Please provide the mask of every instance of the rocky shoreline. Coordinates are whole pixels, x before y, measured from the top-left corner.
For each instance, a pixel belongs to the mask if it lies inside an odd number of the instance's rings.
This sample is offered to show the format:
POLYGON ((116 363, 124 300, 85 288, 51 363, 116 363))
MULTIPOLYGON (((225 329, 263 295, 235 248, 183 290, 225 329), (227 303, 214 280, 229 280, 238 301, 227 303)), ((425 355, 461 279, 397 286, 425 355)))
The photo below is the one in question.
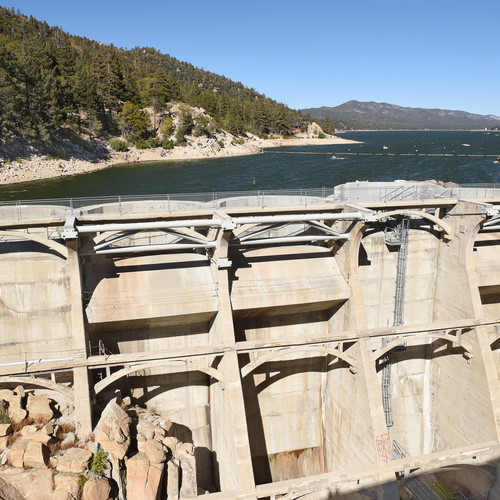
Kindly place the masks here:
MULTIPOLYGON (((330 134, 321 139, 316 136, 322 130, 318 128, 288 139, 279 138, 273 139, 264 139, 248 134, 242 143, 236 142, 231 134, 223 131, 217 133, 211 137, 187 137, 187 144, 169 150, 161 148, 145 149, 138 149, 132 146, 125 152, 118 152, 114 150, 103 140, 94 140, 95 151, 89 152, 68 141, 64 142, 65 155, 67 159, 53 159, 34 150, 31 156, 20 157, 13 161, 2 159, 0 154, 0 185, 7 185, 84 174, 114 166, 119 164, 190 159, 200 159, 239 156, 262 153, 264 148, 288 146, 323 145, 351 144, 357 142, 346 140, 330 134)), ((11 151, 15 151, 16 147, 10 147, 11 151)))

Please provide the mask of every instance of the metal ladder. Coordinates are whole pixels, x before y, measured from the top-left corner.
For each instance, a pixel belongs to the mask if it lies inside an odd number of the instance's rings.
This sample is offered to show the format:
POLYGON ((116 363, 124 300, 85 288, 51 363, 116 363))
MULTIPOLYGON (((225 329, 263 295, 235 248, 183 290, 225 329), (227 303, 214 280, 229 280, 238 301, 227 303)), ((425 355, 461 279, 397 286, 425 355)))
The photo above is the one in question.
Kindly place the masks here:
MULTIPOLYGON (((386 243, 392 246, 399 246, 397 264, 397 269, 395 295, 395 302, 393 326, 400 326, 404 324, 405 289, 408 254, 408 248, 410 224, 410 220, 408 216, 404 216, 394 229, 385 232, 385 239, 386 243)), ((390 386, 391 376, 391 357, 389 352, 380 360, 383 365, 382 372, 382 398, 387 427, 392 427, 394 424, 392 413, 391 390, 390 386)), ((383 341, 392 342, 397 337, 388 337, 383 341)), ((405 343, 400 345, 404 347, 405 343)))

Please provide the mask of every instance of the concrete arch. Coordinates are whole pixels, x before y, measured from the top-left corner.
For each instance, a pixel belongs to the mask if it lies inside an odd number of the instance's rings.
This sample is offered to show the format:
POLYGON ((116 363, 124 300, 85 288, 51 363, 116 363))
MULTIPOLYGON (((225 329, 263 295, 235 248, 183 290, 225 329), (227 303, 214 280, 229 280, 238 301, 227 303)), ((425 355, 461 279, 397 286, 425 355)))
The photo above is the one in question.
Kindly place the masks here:
POLYGON ((395 210, 393 211, 380 213, 376 215, 376 219, 380 220, 384 218, 399 215, 412 215, 429 220, 430 221, 442 228, 443 231, 451 238, 453 238, 453 230, 451 226, 442 220, 435 216, 422 211, 414 210, 395 210))
POLYGON ((293 348, 281 349, 278 351, 274 351, 270 352, 265 355, 260 357, 244 366, 241 370, 241 374, 242 378, 246 377, 250 373, 263 364, 283 355, 298 352, 319 352, 323 354, 329 354, 341 359, 347 363, 357 372, 354 358, 334 348, 329 347, 311 346, 299 346, 301 347, 293 348))
POLYGON ((45 379, 32 377, 5 376, 0 378, 0 384, 5 383, 11 383, 19 385, 22 384, 38 386, 58 392, 74 400, 74 392, 72 388, 45 379))
POLYGON ((100 381, 94 386, 93 395, 97 395, 114 382, 128 375, 144 369, 159 367, 165 368, 171 370, 178 370, 184 368, 193 371, 200 371, 216 379, 223 390, 225 387, 225 379, 223 374, 218 370, 190 360, 154 360, 156 361, 136 364, 127 366, 100 381))
POLYGON ((470 358, 474 357, 473 356, 473 349, 471 344, 463 340, 448 334, 429 332, 431 333, 424 333, 407 336, 398 337, 398 338, 392 341, 384 347, 379 348, 373 352, 373 357, 375 361, 397 346, 406 341, 409 340, 424 338, 440 338, 457 344, 465 349, 469 354, 470 358))
POLYGON ((27 239, 41 244, 51 249, 57 253, 62 257, 66 259, 68 258, 68 253, 67 248, 63 245, 54 241, 35 235, 31 234, 12 231, 0 231, 0 236, 8 236, 18 238, 27 239))

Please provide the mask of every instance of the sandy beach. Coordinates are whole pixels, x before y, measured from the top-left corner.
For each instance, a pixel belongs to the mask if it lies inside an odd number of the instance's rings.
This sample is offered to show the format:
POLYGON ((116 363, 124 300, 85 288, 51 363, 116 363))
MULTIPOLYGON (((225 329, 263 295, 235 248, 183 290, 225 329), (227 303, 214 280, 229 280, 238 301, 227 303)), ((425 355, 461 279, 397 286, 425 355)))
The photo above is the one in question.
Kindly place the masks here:
POLYGON ((317 145, 335 145, 350 144, 357 143, 328 134, 323 140, 305 133, 290 139, 261 139, 250 134, 243 144, 232 143, 233 136, 223 131, 210 138, 188 138, 188 145, 169 150, 159 148, 142 150, 130 147, 128 151, 123 153, 115 151, 103 141, 99 142, 97 152, 91 155, 87 154, 85 159, 81 158, 81 154, 68 154, 66 159, 48 159, 43 155, 32 154, 29 158, 0 163, 0 185, 20 183, 67 176, 84 174, 111 167, 118 164, 191 159, 200 159, 239 156, 262 153, 264 148, 275 147, 317 145), (224 146, 220 146, 220 142, 224 142, 224 146))

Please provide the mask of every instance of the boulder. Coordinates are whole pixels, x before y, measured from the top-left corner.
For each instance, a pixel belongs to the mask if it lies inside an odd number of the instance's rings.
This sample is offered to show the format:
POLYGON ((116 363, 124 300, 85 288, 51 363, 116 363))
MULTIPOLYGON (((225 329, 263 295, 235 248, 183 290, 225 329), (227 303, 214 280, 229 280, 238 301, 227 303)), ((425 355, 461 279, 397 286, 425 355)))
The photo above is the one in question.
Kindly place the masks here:
POLYGON ((7 449, 8 443, 8 436, 3 436, 5 437, 0 437, 0 453, 7 449))
POLYGON ((37 396, 29 393, 26 408, 28 411, 30 417, 35 421, 47 423, 52 419, 54 415, 52 410, 50 406, 50 399, 43 395, 37 396))
POLYGON ((46 434, 50 435, 54 435, 56 430, 51 422, 48 423, 40 429, 40 432, 46 434))
MULTIPOLYGON (((108 480, 103 478, 98 478, 96 479, 89 479, 85 484, 83 489, 83 493, 82 500, 108 500, 111 489, 111 487, 108 480)), ((134 497, 127 497, 132 499, 136 497, 134 497)), ((141 497, 137 497, 138 499, 141 497)))
POLYGON ((55 488, 54 495, 52 500, 62 500, 66 498, 62 495, 64 494, 70 495, 68 498, 71 500, 79 498, 80 494, 80 484, 79 477, 75 475, 63 473, 57 473, 54 478, 55 488))
POLYGON ((163 463, 166 459, 166 453, 164 447, 162 443, 156 440, 149 440, 151 441, 146 441, 142 447, 142 451, 147 454, 148 460, 152 463, 156 463, 154 464, 163 463))
POLYGON ((12 467, 3 472, 1 476, 6 482, 18 490, 25 500, 52 500, 54 481, 54 471, 50 469, 20 469, 12 467))
POLYGON ((127 498, 146 500, 156 500, 159 496, 161 492, 162 478, 163 474, 164 464, 151 464, 148 459, 145 453, 140 452, 127 461, 127 498))
POLYGON ((182 479, 181 481, 180 496, 183 498, 196 498, 198 489, 197 483, 196 462, 194 455, 190 453, 189 449, 185 444, 176 450, 175 455, 177 460, 179 460, 182 474, 181 475, 182 479))
POLYGON ((179 477, 180 473, 179 466, 179 462, 175 459, 167 462, 167 497, 171 500, 179 500, 179 477))
POLYGON ((24 500, 23 496, 19 492, 16 488, 7 483, 0 477, 0 500, 24 500))
POLYGON ((7 436, 11 433, 12 429, 12 427, 10 423, 6 424, 0 424, 0 437, 7 436))
POLYGON ((8 389, 1 389, 0 392, 0 400, 4 400, 2 401, 8 402, 11 396, 13 395, 13 391, 12 391, 8 389))
POLYGON ((163 428, 155 426, 154 437, 155 440, 162 441, 166 436, 166 432, 163 428))
POLYGON ((26 441, 36 441, 42 443, 45 445, 47 445, 54 441, 53 440, 52 436, 49 435, 41 432, 36 432, 36 433, 24 435, 22 439, 26 441))
POLYGON ((71 493, 65 491, 59 490, 61 491, 54 491, 52 498, 52 500, 74 500, 79 497, 72 496, 71 493))
POLYGON ((176 449, 180 442, 174 437, 167 437, 162 440, 162 442, 163 444, 170 449, 173 454, 175 450, 176 449))
POLYGON ((50 455, 48 448, 40 442, 32 441, 28 443, 24 455, 23 459, 24 463, 24 467, 41 468, 47 468, 48 466, 49 455, 50 455))
POLYGON ((12 422, 18 423, 25 419, 28 413, 23 409, 22 404, 22 396, 17 394, 12 394, 7 402, 9 403, 8 414, 12 422))
POLYGON ((14 467, 22 469, 24 465, 24 455, 28 442, 23 440, 17 440, 12 446, 8 452, 8 462, 14 467))
POLYGON ((19 385, 14 389, 13 393, 20 396, 22 398, 26 397, 25 396, 25 392, 23 386, 19 385))
POLYGON ((70 448, 61 456, 58 457, 57 461, 56 470, 59 472, 79 474, 86 471, 92 457, 92 453, 88 450, 77 448, 70 448))
POLYGON ((32 425, 25 425, 21 430, 21 436, 27 436, 27 435, 36 433, 38 430, 36 426, 32 425))
POLYGON ((153 439, 155 434, 155 427, 153 424, 146 420, 142 419, 140 419, 136 427, 138 438, 140 436, 146 441, 153 439))
POLYGON ((111 401, 104 410, 94 432, 96 441, 107 451, 116 458, 123 459, 130 445, 130 427, 131 419, 123 409, 115 403, 111 401))

